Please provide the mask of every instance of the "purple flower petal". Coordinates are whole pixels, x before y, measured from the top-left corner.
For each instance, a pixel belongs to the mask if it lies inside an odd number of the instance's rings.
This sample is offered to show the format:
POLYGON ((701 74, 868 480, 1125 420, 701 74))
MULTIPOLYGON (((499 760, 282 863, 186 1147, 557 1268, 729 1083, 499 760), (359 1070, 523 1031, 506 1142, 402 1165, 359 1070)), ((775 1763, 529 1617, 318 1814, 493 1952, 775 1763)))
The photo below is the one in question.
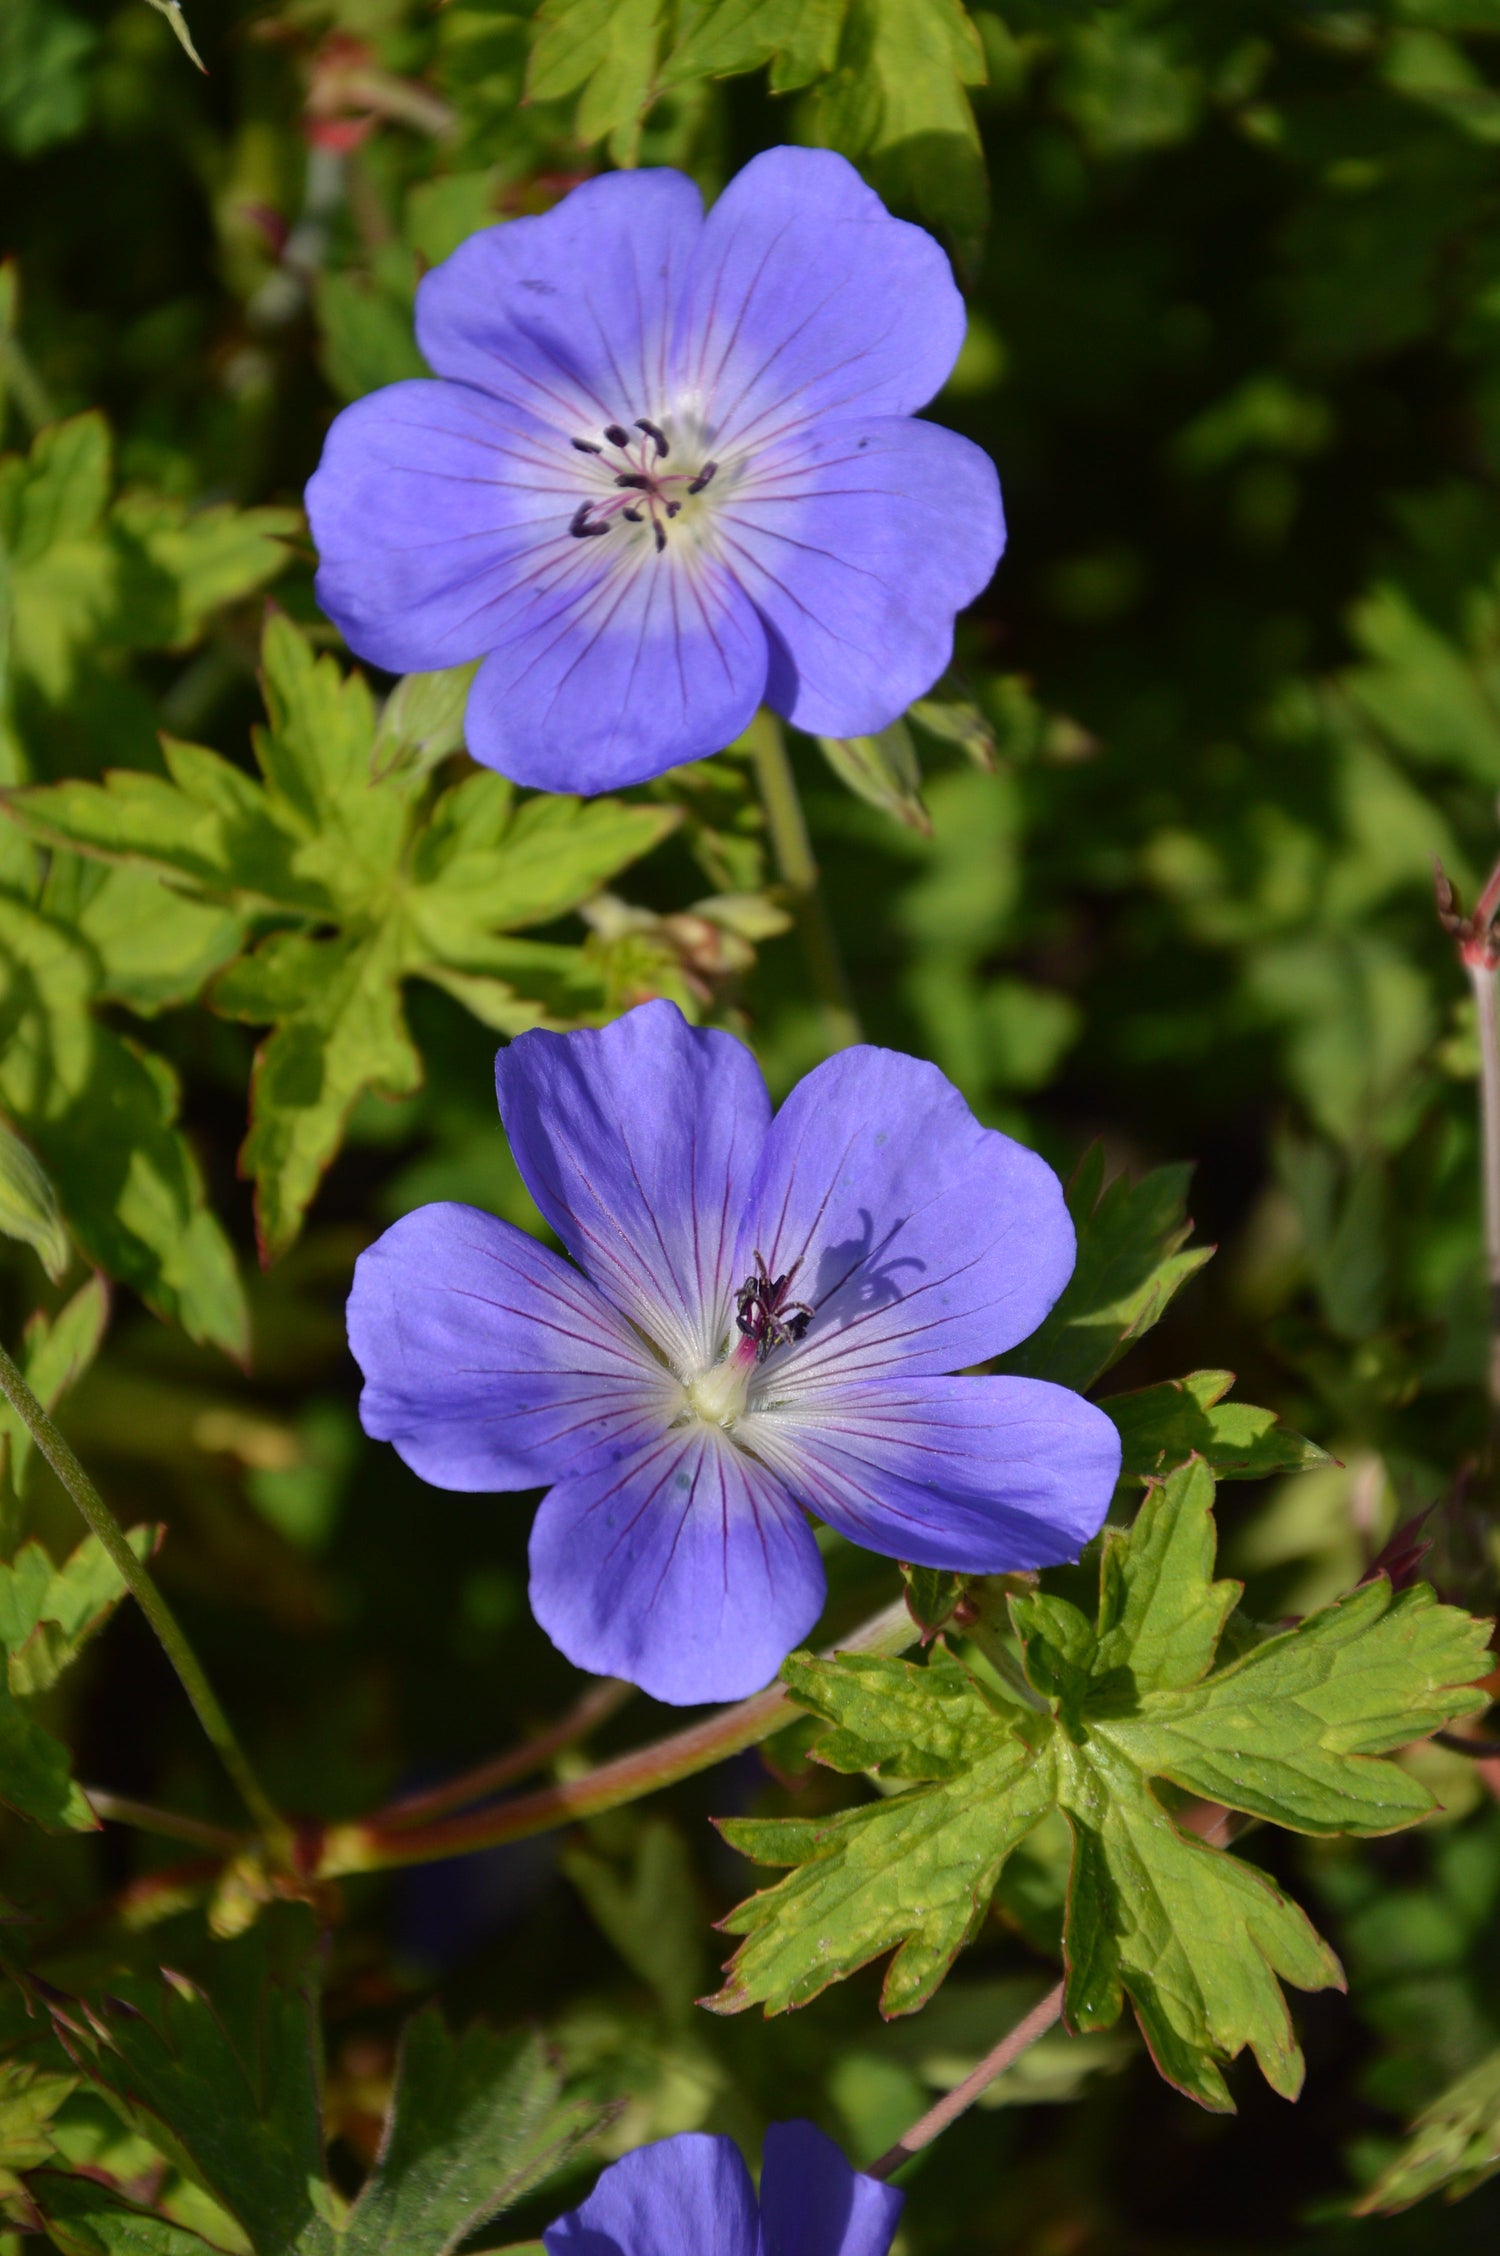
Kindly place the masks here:
POLYGON ((966 315, 947 258, 929 233, 892 217, 848 161, 830 151, 780 146, 757 156, 731 181, 709 212, 692 263, 676 369, 679 390, 701 398, 716 448, 777 444, 816 418, 853 413, 906 415, 929 401, 948 376, 963 341, 966 315))
POLYGON ((772 635, 768 700, 797 726, 814 733, 848 736, 885 727, 936 680, 951 658, 954 615, 987 586, 1004 546, 1004 528, 998 480, 990 458, 968 441, 931 423, 876 416, 820 424, 796 443, 763 457, 723 501, 718 530, 726 558, 772 635))
POLYGON ((537 1513, 530 1544, 532 1611, 547 1635, 574 1664, 595 1674, 624 1676, 660 1701, 677 1704, 740 1699, 763 1687, 818 1619, 826 1590, 821 1558, 802 1512, 773 1476, 736 1448, 722 1431, 696 1422, 673 1430, 613 1467, 553 1487, 537 1513))
POLYGON ((701 197, 686 175, 666 169, 607 174, 584 182, 550 211, 479 231, 422 280, 417 297, 417 341, 433 370, 518 405, 570 438, 598 439, 604 425, 660 414, 667 402, 676 311, 703 226, 701 197))
POLYGON ((471 660, 494 648, 528 589, 541 582, 576 604, 608 570, 595 545, 569 539, 566 524, 576 501, 557 439, 526 414, 502 407, 484 393, 451 383, 416 380, 389 386, 346 408, 335 420, 305 498, 321 561, 315 585, 319 602, 358 654, 392 671, 434 669, 471 660))
POLYGON ((767 1366, 778 1397, 797 1404, 817 1390, 869 1377, 947 1373, 1003 1352, 1034 1331, 1072 1273, 1076 1241, 1059 1182, 1042 1158, 999 1132, 984 1129, 939 1068, 896 1052, 859 1046, 827 1060, 799 1083, 774 1118, 751 1188, 733 1271, 747 1273, 758 1249, 774 1277, 797 1267, 793 1291, 816 1309, 805 1340, 767 1366))
POLYGON ((732 742, 764 699, 812 731, 847 735, 884 726, 937 677, 950 653, 953 616, 990 578, 1004 538, 997 484, 987 459, 960 437, 903 419, 937 390, 958 352, 965 317, 945 256, 928 234, 891 216, 845 160, 825 150, 775 149, 755 159, 704 218, 696 187, 675 171, 616 173, 583 183, 550 212, 480 231, 421 283, 417 336, 440 381, 394 385, 337 418, 307 500, 321 555, 318 596, 358 653, 399 671, 484 659, 467 705, 469 751, 521 783, 550 790, 600 791, 641 781, 732 742))
POLYGON ((608 1463, 663 1428, 679 1391, 617 1312, 578 1271, 510 1225, 467 1205, 427 1205, 399 1221, 358 1258, 348 1309, 349 1342, 366 1380, 359 1411, 370 1436, 389 1441, 418 1476, 442 1488, 485 1492, 534 1487, 561 1474, 608 1463))
POLYGON ((655 554, 649 527, 618 524, 600 539, 568 538, 566 509, 558 511, 552 548, 538 551, 529 578, 516 580, 503 625, 496 625, 467 707, 467 744, 473 756, 529 788, 597 793, 644 781, 680 762, 722 749, 743 731, 766 694, 769 656, 766 632, 755 607, 714 548, 676 537, 655 554))
POLYGON ((636 1008, 601 1031, 525 1033, 499 1053, 495 1072, 503 1122, 520 1170, 543 1213, 565 1245, 614 1304, 649 1336, 683 1377, 712 1365, 725 1341, 734 1287, 742 1280, 734 1260, 735 1233, 771 1113, 764 1082, 748 1048, 726 1033, 690 1028, 674 1003, 656 1001, 636 1008))
POLYGON ((764 2256, 887 2256, 905 2200, 900 2191, 853 2169, 839 2148, 809 2122, 798 2120, 770 2125, 766 2133, 760 2198, 764 2256))
POLYGON ((730 2138, 685 2132, 631 2152, 605 2169, 588 2199, 543 2232, 547 2256, 760 2256, 760 2234, 755 2195, 744 2161, 730 2138))
POLYGON ((1042 1380, 978 1376, 872 1380, 800 1393, 792 1406, 754 1411, 735 1431, 808 1508, 859 1545, 918 1565, 981 1573, 1030 1570, 1075 1559, 1104 1520, 1118 1475, 1122 1446, 1108 1415, 1070 1390, 1042 1380))

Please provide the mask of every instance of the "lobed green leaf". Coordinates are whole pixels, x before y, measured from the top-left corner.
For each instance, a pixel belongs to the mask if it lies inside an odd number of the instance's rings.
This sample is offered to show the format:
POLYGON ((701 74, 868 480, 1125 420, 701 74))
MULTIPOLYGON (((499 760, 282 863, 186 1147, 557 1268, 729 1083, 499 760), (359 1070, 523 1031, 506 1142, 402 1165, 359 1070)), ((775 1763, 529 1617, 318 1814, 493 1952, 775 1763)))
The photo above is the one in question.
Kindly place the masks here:
POLYGON ((1179 1290, 1211 1259, 1213 1248, 1183 1249, 1192 1227, 1184 1206, 1191 1169, 1177 1164, 1159 1168, 1133 1186, 1121 1175, 1104 1187, 1104 1150, 1096 1144, 1085 1156, 1067 1189, 1068 1204, 1079 1238, 1073 1277, 1041 1326, 1022 1345, 1000 1360, 996 1368, 1085 1390, 1158 1320, 1179 1290))
POLYGON ((923 1782, 878 1803, 823 1819, 725 1821, 724 1835, 753 1860, 792 1868, 785 1879, 740 1906, 723 1924, 743 1940, 713 2008, 787 2010, 889 1951, 881 2010, 903 2014, 924 2002, 983 1919, 1009 1856, 1058 1811, 1073 1841, 1064 1928, 1067 2024, 1077 2032, 1111 2026, 1128 1997, 1161 2072, 1208 2108, 1231 2105, 1221 2066, 1248 2046, 1275 2090, 1295 2094, 1302 2066, 1281 1983, 1312 1990, 1342 1981, 1336 1958, 1272 1880, 1186 1829, 1156 1793, 1156 1780, 1300 1831, 1369 1834, 1410 1824, 1435 1806, 1425 1786, 1385 1755, 1482 1705, 1488 1629, 1420 1587, 1397 1594, 1380 1579, 1217 1671, 1212 1664, 1240 1586, 1214 1579, 1213 1477, 1198 1458, 1150 1491, 1131 1530, 1106 1537, 1096 1622, 1052 1593, 1012 1595, 1010 1613, 1035 1702, 1028 1706, 939 1647, 926 1667, 873 1657, 792 1658, 782 1672, 798 1703, 834 1727, 812 1745, 812 1758, 832 1768, 923 1782))
POLYGON ((1119 1429, 1122 1443, 1122 1480, 1143 1480, 1164 1475, 1197 1454, 1219 1479, 1260 1479, 1327 1466, 1336 1461, 1317 1445, 1280 1424, 1273 1412, 1245 1403, 1224 1401, 1235 1374, 1207 1369, 1130 1393, 1107 1397, 1101 1404, 1119 1429))

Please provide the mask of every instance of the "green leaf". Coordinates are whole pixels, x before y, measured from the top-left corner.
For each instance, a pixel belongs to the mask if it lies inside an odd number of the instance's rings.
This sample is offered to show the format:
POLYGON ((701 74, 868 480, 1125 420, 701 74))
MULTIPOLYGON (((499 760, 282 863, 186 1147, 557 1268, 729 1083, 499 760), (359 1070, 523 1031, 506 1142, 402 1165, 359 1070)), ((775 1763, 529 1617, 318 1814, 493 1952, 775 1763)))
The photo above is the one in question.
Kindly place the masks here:
POLYGON ((1492 790, 1500 783, 1500 672, 1493 655, 1493 593, 1474 605, 1475 649, 1467 652, 1426 619, 1403 590, 1389 583, 1377 586, 1355 609, 1352 624, 1368 662, 1345 677, 1356 701, 1377 727, 1407 755, 1423 765, 1444 764, 1492 790))
POLYGON ((81 1789, 72 1778, 70 1756, 61 1743, 28 1715, 6 1688, 0 1688, 0 1800, 17 1814, 51 1832, 97 1830, 97 1821, 81 1789))
POLYGON ((498 776, 482 774, 467 779, 440 797, 413 860, 413 886, 406 903, 413 965, 435 960, 451 968, 481 971, 506 967, 515 957, 493 939, 526 926, 550 922, 574 909, 623 868, 650 851, 672 831, 679 819, 673 808, 545 796, 515 804, 510 787, 498 776))
POLYGON ((100 999, 125 1003, 136 1015, 147 1017, 198 998, 205 984, 244 944, 243 921, 220 908, 188 899, 145 869, 122 865, 108 867, 71 855, 55 856, 40 902, 43 912, 79 935, 92 949, 98 964, 100 999))
POLYGON ((423 775, 463 745, 465 712, 469 690, 477 669, 477 662, 433 672, 406 675, 398 681, 382 709, 372 754, 372 771, 376 778, 410 765, 423 775))
POLYGON ((27 1145, 0 1120, 0 1233, 33 1247, 50 1281, 58 1283, 71 1263, 72 1250, 52 1182, 27 1145))
POLYGON ((323 2156, 317 2004, 320 1951, 316 1922, 304 1906, 271 1905, 250 1933, 219 1948, 213 1994, 166 1968, 156 1982, 122 1978, 111 1996, 80 2010, 57 1992, 34 1993, 36 2010, 66 2017, 69 2047, 79 2071, 124 2119, 235 2218, 253 2249, 292 2256, 335 2256, 335 2206, 323 2156))
POLYGON ((42 2069, 19 2059, 0 2060, 0 2214, 5 2214, 11 2201, 25 2192, 17 2172, 34 2169, 57 2155, 50 2129, 60 2108, 77 2086, 76 2076, 42 2069))
POLYGON ((565 2096, 562 2076, 543 2042, 535 2036, 503 2036, 477 2023, 455 2037, 433 2007, 411 2019, 403 2037, 397 2080, 377 2162, 349 2217, 339 2244, 351 2256, 447 2256, 477 2230, 554 2174, 594 2135, 610 2112, 596 2103, 565 2096))
POLYGON ((930 836, 932 827, 921 797, 921 772, 910 730, 900 719, 876 735, 850 738, 818 737, 818 743, 835 774, 861 799, 921 835, 930 836))
POLYGON ((1033 1695, 1023 1702, 939 1649, 926 1667, 876 1658, 791 1659, 783 1672, 799 1703, 835 1726, 811 1750, 828 1767, 920 1782, 873 1805, 814 1819, 724 1822, 725 1836, 753 1859, 795 1869, 724 1922, 742 1942, 714 2008, 785 2010, 889 1951, 882 2011, 908 2013, 925 2002, 984 1918, 1007 1859, 1054 1810, 1065 1815, 1074 1844, 1065 1923, 1066 2019, 1075 2033, 1111 2026, 1128 1996, 1161 2072, 1207 2107, 1231 2106, 1220 2067, 1248 2045, 1276 2090, 1293 2095, 1303 2071, 1279 1982, 1311 1990, 1340 1982, 1338 1963, 1299 1911, 1264 1874, 1181 1828, 1152 1786, 1157 1779, 1302 1832, 1376 1834, 1415 1822, 1435 1805, 1417 1778, 1384 1756, 1482 1705, 1488 1626, 1438 1602, 1425 1586, 1396 1594, 1380 1579, 1217 1671, 1213 1657, 1240 1586, 1213 1580, 1212 1476, 1197 1459, 1149 1492, 1131 1532, 1106 1537, 1096 1622, 1054 1595, 1012 1597, 1010 1613, 1033 1695))
POLYGON ((905 1584, 908 1609, 923 1634, 924 1644, 951 1621, 971 1584, 971 1577, 942 1570, 903 1565, 901 1570, 905 1584))
POLYGON ((149 4, 166 18, 181 48, 201 72, 205 74, 207 69, 196 49, 179 0, 149 0, 149 4))
MULTIPOLYGON (((47 1690, 109 1618, 125 1594, 124 1580, 98 1538, 90 1533, 59 1568, 38 1542, 28 1541, 8 1564, 0 1565, 0 1641, 8 1655, 7 1676, 10 1691, 19 1698, 47 1690)), ((162 1535, 161 1528, 142 1524, 128 1531, 127 1540, 137 1559, 148 1560, 162 1535)))
POLYGON ((67 1221, 89 1260, 135 1288, 153 1309, 181 1324, 189 1334, 243 1356, 247 1341, 247 1317, 231 1247, 208 1208, 197 1160, 176 1126, 178 1082, 165 1062, 121 1038, 91 1014, 103 975, 93 951, 65 928, 13 898, 0 895, 0 1106, 19 1127, 56 1184, 67 1221))
POLYGON ((113 477, 109 431, 101 415, 89 413, 49 426, 37 436, 28 458, 0 458, 0 619, 8 615, 10 664, 18 674, 31 677, 54 702, 71 688, 79 647, 101 636, 117 598, 118 561, 103 527, 113 477))
POLYGON ((166 742, 166 778, 130 771, 11 793, 8 810, 32 837, 111 862, 111 886, 76 890, 75 922, 98 951, 97 985, 144 1010, 181 998, 231 954, 244 922, 270 912, 303 928, 277 930, 218 976, 209 999, 221 1014, 273 1028, 257 1054, 242 1167, 254 1178, 262 1254, 273 1260, 293 1242, 354 1106, 367 1092, 398 1099, 418 1089, 422 1067, 406 1027, 402 988, 409 977, 429 978, 504 1033, 601 1014, 609 998, 580 948, 515 941, 517 929, 560 918, 667 836, 682 818, 674 806, 517 795, 504 777, 481 771, 435 796, 429 769, 456 741, 466 668, 398 688, 380 723, 365 679, 318 655, 285 617, 270 616, 262 649, 268 725, 254 734, 258 781, 209 749, 166 742))
MULTIPOLYGON (((45 1410, 51 1412, 93 1361, 101 1345, 109 1315, 109 1299, 101 1277, 92 1276, 52 1319, 40 1311, 26 1324, 20 1361, 25 1378, 45 1410)), ((0 1467, 6 1470, 12 1496, 23 1497, 35 1448, 30 1433, 7 1402, 0 1404, 0 1467)))
POLYGON ((272 1261, 287 1249, 338 1145, 354 1102, 368 1090, 391 1099, 411 1094, 421 1083, 421 1062, 406 1029, 391 935, 382 932, 371 940, 319 940, 296 934, 274 936, 223 975, 214 992, 214 1006, 226 1015, 276 1026, 256 1059, 252 1126, 241 1152, 242 1167, 255 1179, 257 1229, 263 1260, 272 1261))
MULTIPOLYGON (((0 1641, 7 1655, 6 1678, 0 1690, 0 1800, 47 1830, 93 1830, 97 1821, 72 1775, 68 1753, 18 1702, 50 1688, 112 1612, 125 1592, 123 1582, 98 1540, 90 1534, 59 1568, 40 1544, 28 1541, 8 1564, 0 1565, 0 1641)), ((160 1530, 142 1526, 129 1532, 130 1545, 140 1559, 149 1556, 160 1530)))
POLYGON ((680 32, 658 76, 663 89, 705 77, 722 77, 749 72, 771 64, 770 90, 778 94, 799 89, 833 69, 849 0, 702 0, 702 4, 679 10, 680 32))
POLYGON ((1249 1404, 1223 1401, 1235 1377, 1228 1371, 1200 1371, 1138 1391, 1106 1398, 1101 1404, 1118 1427, 1123 1445, 1122 1479, 1133 1480, 1156 1478, 1185 1463, 1194 1453, 1202 1457, 1218 1479, 1259 1479, 1326 1466, 1336 1462, 1319 1446, 1279 1424, 1274 1413, 1249 1404))
POLYGON ((288 561, 283 541, 301 527, 300 514, 283 509, 235 510, 223 504, 194 513, 184 501, 142 491, 114 498, 113 446, 103 416, 89 412, 46 427, 27 456, 0 458, 0 623, 8 627, 10 667, 54 706, 64 700, 103 650, 182 649, 198 636, 210 614, 264 586, 288 561))
POLYGON ((581 1845, 565 1850, 560 1860, 564 1873, 581 1894, 598 1926, 628 1967, 652 1990, 668 2018, 687 2022, 703 1984, 703 1911, 691 1854, 681 1832, 666 1819, 645 1819, 632 1842, 627 1870, 594 1847, 581 1845))
POLYGON ((869 161, 891 193, 914 198, 923 214, 970 246, 983 235, 989 216, 985 163, 967 89, 986 83, 984 52, 977 28, 959 0, 849 0, 835 67, 810 95, 810 115, 816 138, 854 158, 869 161))
POLYGON ((1078 1232, 1078 1255, 1072 1278, 1047 1318, 1029 1340, 998 1363, 997 1369, 1085 1389, 1159 1319, 1176 1293, 1212 1256, 1213 1248, 1182 1250, 1192 1228, 1184 1206, 1191 1169, 1180 1164, 1156 1169, 1132 1187, 1122 1175, 1103 1188, 1104 1154, 1097 1144, 1086 1154, 1068 1188, 1068 1205, 1078 1232))
POLYGON ((8 0, 0 16, 0 146, 25 159, 77 134, 87 116, 87 84, 84 67, 96 43, 96 32, 52 0, 8 0))
POLYGON ((41 2169, 27 2181, 27 2190, 45 2224, 47 2239, 65 2256, 217 2256, 213 2243, 151 2211, 135 2207, 90 2178, 41 2169))
POLYGON ((551 101, 579 93, 574 128, 578 140, 586 145, 607 137, 616 163, 633 163, 641 124, 652 90, 662 13, 662 0, 544 0, 538 11, 526 86, 528 100, 551 101))
POLYGON ((1462 2076, 1416 2119, 1400 2152, 1389 2162, 1355 2205, 1356 2215, 1391 2214, 1406 2209, 1438 2190, 1450 2201, 1459 2199, 1500 2172, 1500 2048, 1496 2048, 1462 2076))

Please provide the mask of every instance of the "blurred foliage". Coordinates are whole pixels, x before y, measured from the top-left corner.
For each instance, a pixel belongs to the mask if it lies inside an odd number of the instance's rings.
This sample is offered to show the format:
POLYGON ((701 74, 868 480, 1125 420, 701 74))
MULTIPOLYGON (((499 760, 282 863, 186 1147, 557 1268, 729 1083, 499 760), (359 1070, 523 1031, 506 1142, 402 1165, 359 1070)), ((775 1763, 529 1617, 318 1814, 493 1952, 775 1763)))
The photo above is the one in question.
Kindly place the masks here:
MULTIPOLYGON (((1246 1583, 1209 1683, 1376 1603, 1353 1586, 1418 1514, 1439 1596, 1485 1615, 1497 1578, 1471 1000, 1431 906, 1435 856, 1471 903, 1500 845, 1500 6, 1485 0, 393 0, 202 0, 179 11, 208 71, 195 72, 170 8, 140 0, 6 0, 0 19, 0 785, 0 1130, 2 1336, 146 1547, 282 1806, 331 1823, 490 1757, 561 1715, 581 1688, 526 1615, 525 1507, 429 1491, 359 1435, 340 1315, 354 1254, 419 1199, 465 1197, 541 1229, 493 1121, 493 1043, 520 1024, 596 1022, 652 993, 751 1037, 778 1092, 820 1056, 822 1038, 740 753, 593 807, 515 795, 464 758, 454 683, 365 681, 315 611, 300 494, 336 406, 419 367, 409 321, 416 279, 476 227, 547 206, 600 163, 680 163, 712 194, 759 147, 798 138, 845 149, 896 207, 943 234, 971 297, 969 341, 935 410, 1000 464, 1012 551, 961 633, 956 671, 883 738, 794 747, 832 912, 870 1037, 935 1058, 988 1121, 1026 1135, 1073 1180, 1085 1251, 1076 1285, 1011 1366, 1108 1387, 1128 1448, 1117 1518, 1192 1448, 1217 1472, 1223 1567, 1246 1583)), ((747 1868, 704 1822, 867 1830, 943 1785, 841 1776, 808 1724, 648 1805, 512 1848, 344 1885, 314 1970, 303 1909, 277 1904, 232 1943, 203 1916, 236 1812, 139 1618, 97 1572, 66 1498, 12 1416, 1 1416, 5 1781, 28 1780, 40 1826, 4 1819, 0 2247, 151 2251, 522 2242, 580 2190, 599 2154, 705 2124, 755 2143, 767 2119, 807 2111, 868 2161, 1050 1984, 1067 1911, 1069 1834, 1054 1813, 1014 1849, 933 2003, 886 2028, 867 1974, 776 2020, 704 2015, 708 1926, 747 1892, 747 1868), (280 2159, 248 2188, 204 2141, 231 2091, 280 2159), (181 1812, 197 1840, 89 1823, 85 1787, 181 1812), (438 2214, 443 2135, 463 2121, 476 2171, 438 2214), (203 2090, 160 2080, 191 2038, 203 2090)), ((1494 2242, 1500 1765, 1429 1743, 1397 1770, 1419 1824, 1386 1841, 1255 1832, 1244 1853, 1192 1852, 1313 1913, 1351 1988, 1293 2000, 1308 2078, 1294 2112, 1221 2064, 1238 2117, 1191 2109, 1125 2031, 1048 2038, 911 2175, 904 2249, 1136 2251, 1489 2248, 1494 2242)), ((895 1569, 833 1545, 826 1638, 890 1599, 895 1569)), ((965 1589, 913 1586, 919 1618, 965 1652, 965 1589)), ((592 1728, 591 1755, 670 1727, 640 1699, 592 1728)), ((1093 1609, 1093 1563, 1048 1577, 1046 1607, 1093 1609)))

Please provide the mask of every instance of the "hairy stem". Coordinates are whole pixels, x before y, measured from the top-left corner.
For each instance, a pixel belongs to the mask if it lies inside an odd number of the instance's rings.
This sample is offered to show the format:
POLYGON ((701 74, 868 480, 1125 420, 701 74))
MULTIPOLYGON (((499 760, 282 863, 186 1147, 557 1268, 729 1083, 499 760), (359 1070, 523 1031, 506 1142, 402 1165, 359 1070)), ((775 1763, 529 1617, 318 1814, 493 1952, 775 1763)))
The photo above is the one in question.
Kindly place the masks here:
MULTIPOLYGON (((392 1824, 382 1816, 328 1828, 311 1876, 317 1880, 431 1862, 499 1846, 629 1803, 702 1771, 766 1739, 800 1712, 780 1684, 649 1746, 606 1762, 578 1779, 560 1782, 495 1807, 423 1826, 392 1824)), ((897 1654, 916 1642, 919 1634, 903 1598, 838 1642, 838 1651, 897 1654)))
POLYGON ((404 1797, 386 1806, 367 1822, 383 1831, 397 1831, 435 1819, 484 1799, 502 1787, 545 1768, 555 1755, 576 1744, 635 1696, 635 1687, 618 1679, 607 1679, 589 1689, 561 1719, 525 1743, 432 1788, 404 1797))
POLYGON ((1500 1419, 1500 994, 1495 967, 1486 961, 1476 960, 1466 952, 1465 963, 1476 1005, 1481 1055, 1480 1096, 1481 1167, 1484 1213, 1485 1258, 1490 1310, 1490 1339, 1488 1361, 1488 1387, 1492 1418, 1500 1419))
POLYGON ((1064 1984, 1060 1982, 1021 2021, 1017 2023, 965 2079, 915 2122, 891 2148, 869 2167, 866 2174, 884 2180, 924 2148, 964 2112, 1022 2054, 1061 2019, 1064 1996, 1064 1984))
POLYGON ((132 1551, 121 1528, 70 1447, 42 1407, 8 1353, 0 1345, 0 1388, 120 1573, 166 1653, 205 1732, 275 1861, 287 1862, 291 1849, 291 1833, 258 1781, 189 1642, 154 1581, 132 1551))
POLYGON ((861 1042, 863 1034, 820 883, 819 873, 780 722, 763 707, 746 731, 753 753, 757 783, 781 880, 789 896, 801 946, 822 1014, 829 1050, 837 1050, 861 1042))
POLYGON ((180 1841, 227 1857, 235 1855, 244 1844, 232 1830, 98 1787, 86 1786, 82 1789, 94 1813, 102 1820, 119 1823, 164 1838, 180 1841))

